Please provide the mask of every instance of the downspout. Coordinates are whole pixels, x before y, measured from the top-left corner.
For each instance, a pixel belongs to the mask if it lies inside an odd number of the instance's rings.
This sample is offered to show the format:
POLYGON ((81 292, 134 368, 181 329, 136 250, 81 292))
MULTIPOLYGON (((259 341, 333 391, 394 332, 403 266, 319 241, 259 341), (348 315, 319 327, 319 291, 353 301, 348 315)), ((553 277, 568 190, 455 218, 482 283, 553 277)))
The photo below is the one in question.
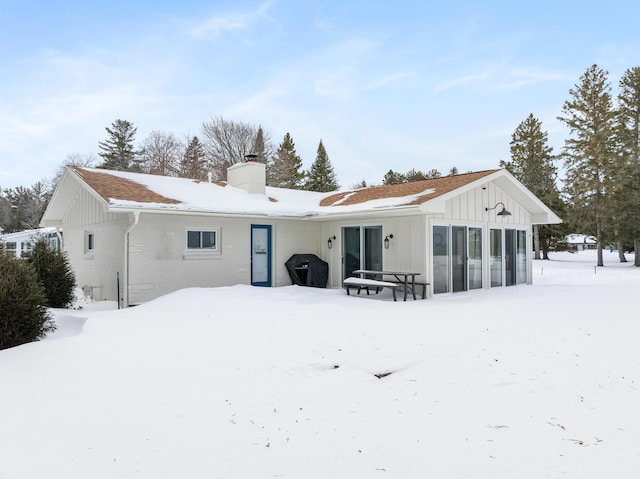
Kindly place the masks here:
MULTIPOLYGON (((140 211, 133 211, 134 221, 128 228, 125 233, 124 238, 124 264, 123 287, 123 292, 124 298, 123 307, 129 307, 129 236, 131 231, 138 225, 139 221, 140 211)), ((118 303, 119 303, 121 299, 117 297, 118 303)))
POLYGON ((56 228, 56 235, 58 239, 61 251, 64 251, 64 237, 63 237, 59 227, 57 225, 56 228))

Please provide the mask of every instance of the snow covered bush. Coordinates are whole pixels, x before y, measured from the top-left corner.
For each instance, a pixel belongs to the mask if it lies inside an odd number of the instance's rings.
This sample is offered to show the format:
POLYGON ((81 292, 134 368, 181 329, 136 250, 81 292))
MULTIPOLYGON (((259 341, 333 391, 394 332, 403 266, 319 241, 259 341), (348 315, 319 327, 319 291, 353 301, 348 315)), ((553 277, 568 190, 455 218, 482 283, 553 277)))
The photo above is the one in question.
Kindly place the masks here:
POLYGON ((28 261, 32 266, 39 278, 40 283, 43 287, 47 300, 47 306, 54 308, 66 308, 75 300, 74 290, 76 286, 75 276, 72 269, 65 252, 59 250, 50 245, 46 239, 41 239, 36 242, 31 255, 28 261))
POLYGON ((37 275, 31 266, 23 260, 12 258, 0 250, 0 350, 44 338, 47 333, 55 330, 55 325, 46 307, 46 297, 37 275))

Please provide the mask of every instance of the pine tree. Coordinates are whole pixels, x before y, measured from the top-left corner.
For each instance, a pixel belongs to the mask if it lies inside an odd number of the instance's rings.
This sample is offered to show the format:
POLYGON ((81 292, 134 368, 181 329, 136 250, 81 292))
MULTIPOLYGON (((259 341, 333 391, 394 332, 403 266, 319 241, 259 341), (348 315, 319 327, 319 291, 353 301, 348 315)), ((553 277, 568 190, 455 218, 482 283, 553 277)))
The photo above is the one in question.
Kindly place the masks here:
POLYGON ((619 181, 618 197, 620 202, 619 218, 620 232, 622 240, 617 243, 621 261, 624 257, 624 241, 633 242, 634 248, 634 266, 640 266, 640 191, 637 186, 640 182, 640 67, 634 67, 625 72, 619 84, 617 127, 617 135, 619 142, 622 169, 619 181))
MULTIPOLYGON (((560 203, 560 196, 556 186, 557 170, 554 164, 555 158, 552 148, 548 144, 548 133, 542 130, 542 123, 531 114, 524 121, 520 123, 512 135, 512 139, 510 144, 511 160, 507 162, 500 160, 500 166, 506 169, 548 206, 557 210, 560 203)), ((542 249, 542 259, 548 259, 548 249, 550 240, 553 236, 554 230, 544 225, 534 225, 534 249, 535 259, 540 259, 540 249, 542 249)))
POLYGON ((254 143, 253 142, 253 147, 251 152, 256 155, 256 161, 262 163, 266 165, 268 161, 268 157, 266 149, 264 134, 263 130, 261 126, 259 126, 254 143))
POLYGON ((305 175, 302 169, 302 161, 295 149, 295 145, 290 134, 287 132, 275 155, 273 162, 267 172, 267 184, 270 186, 293 189, 302 189, 303 182, 305 175))
POLYGON ((565 192, 569 200, 574 224, 583 228, 583 232, 594 231, 598 241, 597 250, 597 266, 603 266, 603 244, 612 239, 613 229, 610 219, 616 215, 615 207, 609 200, 613 185, 613 179, 617 161, 614 124, 615 114, 612 104, 611 89, 607 76, 608 72, 602 70, 597 65, 593 65, 580 77, 580 83, 570 90, 571 100, 566 101, 562 109, 564 116, 557 118, 570 128, 571 137, 565 141, 563 154, 566 171, 565 192))
POLYGON ((407 181, 405 175, 401 173, 397 172, 393 170, 389 170, 383 178, 383 185, 388 185, 405 183, 407 181))
POLYGON ((69 261, 65 252, 52 247, 46 238, 40 238, 36 242, 30 256, 27 261, 33 268, 38 277, 47 299, 47 306, 54 308, 67 308, 74 299, 74 291, 76 284, 75 277, 69 261))
POLYGON ((46 334, 55 330, 56 326, 46 307, 46 298, 42 287, 34 270, 26 261, 9 257, 4 251, 4 248, 0 248, 0 350, 45 338, 46 334))
POLYGON ((137 130, 132 123, 125 120, 118 119, 112 123, 111 128, 107 127, 105 128, 108 134, 107 140, 99 143, 99 149, 102 150, 99 154, 104 160, 102 164, 98 166, 100 168, 123 171, 141 171, 140 160, 137 160, 138 153, 134 147, 134 141, 137 130))
POLYGON ((181 159, 178 165, 178 177, 200 180, 208 180, 208 174, 207 163, 204 146, 200 141, 198 137, 194 136, 189 142, 181 159))
POLYGON ((322 192, 329 192, 338 190, 340 186, 337 179, 337 176, 330 161, 322 141, 320 139, 316 158, 307 174, 304 189, 311 191, 322 192))

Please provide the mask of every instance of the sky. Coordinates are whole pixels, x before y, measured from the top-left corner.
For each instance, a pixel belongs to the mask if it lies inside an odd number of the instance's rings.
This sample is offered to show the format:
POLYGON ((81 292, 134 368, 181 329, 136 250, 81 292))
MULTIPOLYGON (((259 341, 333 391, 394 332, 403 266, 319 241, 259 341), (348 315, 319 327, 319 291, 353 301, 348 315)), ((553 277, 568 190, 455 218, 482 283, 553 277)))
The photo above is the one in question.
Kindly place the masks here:
POLYGON ((347 296, 343 289, 298 287, 260 288, 246 285, 183 289, 130 309, 115 310, 115 302, 79 302, 83 309, 52 311, 59 329, 45 340, 0 351, 0 479, 50 479, 266 478, 396 478, 435 477, 445 479, 636 478, 640 467, 640 358, 637 340, 640 330, 634 299, 640 286, 639 270, 631 263, 619 263, 617 252, 604 251, 605 266, 597 269, 594 250, 572 254, 551 252, 549 261, 533 261, 533 284, 441 295, 432 298, 393 302, 390 292, 347 296))
POLYGON ((321 139, 343 188, 363 181, 378 185, 389 168, 398 171, 437 169, 446 175, 453 166, 462 172, 495 168, 508 157, 512 132, 531 113, 541 121, 557 154, 570 132, 556 119, 581 75, 594 63, 608 72, 614 93, 624 70, 640 65, 639 3, 635 2, 478 2, 271 0, 245 1, 113 1, 109 2, 0 0, 0 188, 28 186, 42 179, 51 179, 69 154, 98 155, 98 143, 107 138, 106 128, 119 118, 132 122, 137 129, 137 145, 153 131, 172 133, 179 139, 200 134, 202 124, 216 117, 262 126, 277 147, 289 131, 306 170, 312 165, 321 139))

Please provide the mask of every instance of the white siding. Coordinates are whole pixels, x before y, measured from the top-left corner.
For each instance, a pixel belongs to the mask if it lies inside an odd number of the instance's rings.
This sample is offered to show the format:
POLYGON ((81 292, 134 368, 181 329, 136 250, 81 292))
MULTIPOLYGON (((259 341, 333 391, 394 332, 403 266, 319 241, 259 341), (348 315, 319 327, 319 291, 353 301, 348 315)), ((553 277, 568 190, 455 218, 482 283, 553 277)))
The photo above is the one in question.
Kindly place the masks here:
POLYGON ((291 281, 284 265, 293 253, 317 253, 317 225, 309 222, 240 219, 197 216, 141 214, 138 225, 131 231, 129 245, 129 305, 143 302, 182 288, 195 287, 215 287, 251 283, 250 224, 271 225, 273 238, 272 261, 273 270, 272 283, 276 286, 290 285, 291 281), (219 252, 196 254, 186 253, 186 229, 214 229, 218 231, 219 252))
POLYGON ((362 221, 357 220, 329 222, 322 224, 320 232, 320 257, 329 263, 329 282, 328 287, 342 287, 342 263, 343 259, 342 240, 342 228, 350 226, 382 226, 383 237, 393 234, 389 249, 383 249, 383 268, 387 270, 411 271, 420 272, 423 276, 426 271, 427 259, 424 247, 425 217, 420 215, 400 217, 373 219, 362 221), (337 237, 333 242, 333 247, 330 251, 327 246, 328 237, 337 237))
POLYGON ((67 252, 75 273, 77 285, 93 296, 94 300, 117 300, 117 287, 116 278, 119 273, 121 288, 124 263, 124 234, 128 225, 128 215, 117 215, 106 212, 105 208, 90 194, 86 190, 82 189, 74 200, 63 220, 64 242, 64 248, 67 252), (85 253, 85 231, 92 231, 94 235, 95 245, 93 252, 85 253))

